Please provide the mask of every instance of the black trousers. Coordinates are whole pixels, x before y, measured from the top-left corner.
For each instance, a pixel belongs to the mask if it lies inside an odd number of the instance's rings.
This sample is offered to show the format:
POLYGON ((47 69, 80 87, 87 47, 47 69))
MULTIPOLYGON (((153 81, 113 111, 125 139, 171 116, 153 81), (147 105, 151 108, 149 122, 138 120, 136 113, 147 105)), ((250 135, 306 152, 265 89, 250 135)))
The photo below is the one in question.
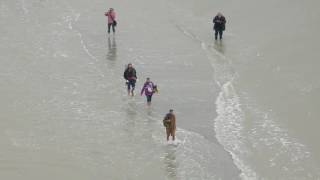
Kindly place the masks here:
POLYGON ((110 32, 111 26, 114 34, 115 32, 115 27, 113 23, 108 23, 108 33, 110 33, 110 32))
POLYGON ((219 38, 222 39, 223 31, 224 30, 215 30, 215 38, 217 41, 218 35, 219 33, 219 38))

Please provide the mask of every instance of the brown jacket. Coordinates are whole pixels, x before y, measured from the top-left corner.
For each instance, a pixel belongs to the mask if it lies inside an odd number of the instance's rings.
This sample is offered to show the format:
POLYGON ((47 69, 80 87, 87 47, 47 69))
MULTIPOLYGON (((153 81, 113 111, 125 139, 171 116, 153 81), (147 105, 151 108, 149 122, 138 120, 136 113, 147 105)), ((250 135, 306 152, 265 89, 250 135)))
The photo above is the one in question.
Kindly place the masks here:
POLYGON ((168 117, 170 121, 170 124, 168 128, 175 130, 176 128, 176 118, 174 114, 169 114, 171 113, 167 114, 168 117))

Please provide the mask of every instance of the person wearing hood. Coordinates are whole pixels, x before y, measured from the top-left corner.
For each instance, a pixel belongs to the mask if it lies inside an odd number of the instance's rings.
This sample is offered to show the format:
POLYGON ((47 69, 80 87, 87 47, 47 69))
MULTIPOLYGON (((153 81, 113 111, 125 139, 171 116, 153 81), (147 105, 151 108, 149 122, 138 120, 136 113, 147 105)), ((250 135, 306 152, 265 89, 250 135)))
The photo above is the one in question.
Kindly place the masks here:
POLYGON ((219 35, 220 41, 222 38, 223 32, 225 29, 226 20, 224 16, 219 12, 214 18, 213 20, 215 33, 215 40, 219 39, 218 38, 218 33, 219 35))
POLYGON ((166 129, 167 141, 169 141, 169 137, 172 136, 172 140, 175 141, 176 124, 176 117, 174 113, 173 114, 173 109, 170 109, 168 114, 166 114, 163 120, 163 125, 164 125, 166 129))

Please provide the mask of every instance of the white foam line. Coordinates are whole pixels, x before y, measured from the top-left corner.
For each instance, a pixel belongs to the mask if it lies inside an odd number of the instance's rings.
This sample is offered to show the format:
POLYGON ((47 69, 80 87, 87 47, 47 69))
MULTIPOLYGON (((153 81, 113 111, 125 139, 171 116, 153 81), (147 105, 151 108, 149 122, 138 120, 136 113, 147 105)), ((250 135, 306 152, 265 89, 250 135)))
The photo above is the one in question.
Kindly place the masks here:
MULTIPOLYGON (((228 77, 229 81, 225 82, 222 82, 217 79, 218 75, 214 76, 215 80, 221 88, 221 92, 220 92, 216 102, 218 116, 215 120, 215 129, 219 142, 223 144, 228 152, 230 153, 236 165, 242 172, 240 176, 243 179, 259 179, 258 175, 247 165, 244 162, 240 157, 241 157, 243 153, 247 153, 248 150, 245 146, 241 141, 241 136, 240 132, 242 127, 241 123, 243 119, 242 116, 243 113, 240 106, 239 98, 234 88, 232 83, 237 76, 237 74, 234 74, 228 77), (219 136, 219 129, 223 128, 223 124, 225 126, 226 121, 232 124, 227 124, 227 126, 234 126, 227 132, 232 132, 233 134, 231 139, 224 139, 227 133, 223 131, 219 136), (235 112, 229 112, 227 108, 233 108, 240 113, 235 113, 241 116, 239 120, 238 118, 238 122, 234 121, 236 118, 234 117, 230 118, 230 116, 223 111, 227 111, 231 114, 235 112), (232 107, 224 107, 230 100, 235 102, 229 105, 232 107), (219 118, 221 121, 221 125, 218 125, 219 118), (230 143, 233 139, 235 143, 230 143)), ((285 130, 282 129, 271 120, 264 120, 264 126, 270 126, 270 128, 262 127, 262 129, 273 129, 277 132, 268 132, 269 137, 270 135, 272 140, 277 139, 277 141, 271 143, 281 142, 282 146, 286 151, 280 151, 276 156, 283 153, 288 153, 291 157, 291 161, 306 160, 311 152, 308 152, 303 144, 299 143, 293 139, 289 137, 285 130)), ((213 61, 215 61, 213 57, 210 57, 210 52, 222 59, 226 60, 226 64, 231 64, 232 60, 221 53, 219 51, 208 49, 204 42, 201 42, 201 46, 207 53, 208 58, 212 60, 212 66, 214 69, 217 68, 213 61)), ((265 140, 266 146, 269 141, 265 140)))
MULTIPOLYGON (((238 153, 244 153, 248 150, 241 144, 241 136, 240 131, 242 128, 241 124, 242 120, 243 120, 241 116, 242 112, 240 105, 239 98, 233 86, 232 82, 234 81, 235 75, 230 76, 228 81, 224 83, 215 78, 219 77, 217 74, 213 76, 219 87, 220 85, 221 90, 218 97, 216 101, 216 110, 218 115, 214 121, 215 123, 215 131, 217 135, 218 140, 231 155, 233 160, 235 164, 241 171, 240 178, 246 180, 254 180, 258 179, 257 174, 247 165, 240 159, 240 154, 235 154, 238 153), (223 129, 224 127, 218 125, 220 119, 221 123, 229 122, 228 126, 229 126, 228 132, 232 132, 233 134, 231 139, 227 139, 223 140, 227 132, 220 133, 219 129, 223 129), (240 115, 238 118, 234 117, 235 113, 230 111, 236 110, 240 115), (224 106, 229 102, 231 101, 231 104, 227 107, 224 106), (231 141, 231 143, 226 143, 231 141)), ((224 55, 217 51, 209 51, 214 53, 224 60, 228 60, 224 55)), ((214 60, 209 54, 207 50, 207 55, 209 59, 214 60)), ((216 73, 216 68, 215 64, 211 61, 213 67, 216 73)), ((230 59, 229 61, 225 63, 230 63, 230 59)), ((204 44, 203 47, 207 47, 204 44)))
POLYGON ((98 61, 98 60, 95 56, 91 54, 86 45, 82 37, 82 34, 80 32, 76 31, 78 36, 79 36, 82 47, 88 56, 92 58, 93 60, 98 61))
POLYGON ((254 179, 258 179, 256 173, 239 158, 240 154, 246 153, 247 151, 241 141, 241 136, 240 131, 241 133, 242 128, 241 124, 243 120, 242 115, 243 117, 243 113, 239 105, 239 98, 235 92, 234 88, 231 81, 224 84, 221 89, 222 89, 216 101, 217 112, 218 116, 215 120, 215 130, 217 135, 217 139, 218 139, 220 143, 224 144, 225 149, 230 153, 236 165, 241 171, 240 178, 248 180, 254 179))
MULTIPOLYGON (((195 35, 190 32, 189 32, 181 26, 177 24, 176 25, 176 26, 178 29, 180 31, 188 37, 192 39, 193 40, 198 41, 200 44, 202 49, 206 51, 206 52, 209 51, 207 47, 206 43, 203 42, 199 37, 195 35)), ((227 57, 225 55, 220 52, 215 50, 216 51, 211 51, 215 53, 215 55, 217 55, 224 60, 227 60, 227 57)))
MULTIPOLYGON (((82 34, 78 31, 73 29, 73 27, 72 23, 73 22, 69 21, 69 28, 72 30, 74 30, 79 37, 80 38, 80 42, 81 44, 83 49, 89 57, 96 61, 98 61, 98 59, 93 55, 92 55, 87 47, 87 46, 84 41, 83 38, 82 34)), ((81 16, 79 14, 79 16, 75 19, 77 19, 81 16)))
MULTIPOLYGON (((74 19, 69 16, 67 16, 66 21, 67 23, 68 21, 68 28, 76 33, 77 36, 79 37, 81 46, 82 48, 89 57, 97 62, 99 61, 98 58, 97 58, 91 53, 87 47, 87 46, 84 41, 82 33, 74 28, 73 25, 73 21, 76 22, 78 21, 81 15, 80 13, 75 13, 73 9, 71 8, 69 8, 75 18, 74 19)), ((103 73, 101 72, 99 73, 101 77, 105 77, 103 73)))
MULTIPOLYGON (((225 128, 218 126, 219 121, 223 122, 227 120, 222 116, 224 115, 231 116, 227 113, 234 114, 228 111, 231 107, 235 109, 239 112, 243 112, 240 108, 237 95, 232 84, 232 83, 236 75, 231 75, 226 82, 221 82, 217 79, 218 75, 217 74, 213 76, 215 82, 220 86, 221 90, 218 97, 216 101, 217 112, 218 116, 215 120, 215 133, 216 131, 218 141, 223 145, 226 151, 230 153, 235 164, 241 171, 240 178, 247 180, 253 180, 258 179, 256 173, 240 159, 238 155, 234 153, 235 147, 238 151, 240 147, 242 151, 246 151, 245 147, 241 145, 240 134, 241 124, 241 120, 235 121, 234 117, 227 119, 233 122, 229 125, 229 129, 226 131, 236 133, 233 135, 233 139, 227 138, 229 139, 223 140, 223 139, 227 133, 221 132, 223 133, 219 134, 220 130, 225 128), (229 108, 224 107, 230 100, 234 101, 229 108), (231 139, 232 143, 225 144, 225 142, 229 142, 231 139), (231 99, 225 99, 225 97, 228 98, 232 95, 231 99), (227 112, 222 112, 226 110, 227 108, 227 112)), ((215 61, 213 57, 210 56, 210 52, 217 56, 223 60, 226 60, 226 64, 231 64, 231 60, 229 59, 223 54, 215 50, 210 51, 207 47, 206 43, 201 40, 200 38, 184 29, 183 27, 176 24, 176 27, 184 34, 191 39, 200 42, 201 48, 205 51, 208 58, 211 62, 212 67, 216 73, 216 66, 213 61, 215 61)))
POLYGON ((66 20, 68 23, 68 28, 71 30, 75 31, 76 33, 79 37, 81 45, 83 49, 90 58, 96 61, 100 61, 93 55, 92 55, 87 47, 87 46, 84 41, 83 38, 82 34, 77 30, 76 31, 73 27, 73 25, 72 21, 77 22, 81 15, 80 13, 77 14, 73 11, 75 10, 71 10, 72 12, 75 16, 74 21, 69 15, 66 19, 66 20))

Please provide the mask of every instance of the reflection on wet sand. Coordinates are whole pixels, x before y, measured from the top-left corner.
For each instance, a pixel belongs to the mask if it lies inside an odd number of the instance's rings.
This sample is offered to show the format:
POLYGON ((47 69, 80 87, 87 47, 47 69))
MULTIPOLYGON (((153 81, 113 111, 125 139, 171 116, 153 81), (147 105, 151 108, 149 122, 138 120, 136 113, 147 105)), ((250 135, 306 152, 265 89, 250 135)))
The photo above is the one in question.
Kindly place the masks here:
POLYGON ((150 107, 146 107, 145 112, 147 116, 148 120, 152 121, 156 119, 157 121, 159 117, 160 116, 162 115, 157 114, 154 108, 152 106, 150 107))
POLYGON ((110 37, 108 37, 108 48, 107 59, 112 61, 116 61, 117 59, 117 46, 115 36, 113 36, 112 39, 112 41, 110 37))
POLYGON ((225 47, 223 41, 219 40, 221 41, 215 41, 214 43, 214 47, 213 45, 214 49, 215 49, 219 52, 223 54, 225 54, 225 47))
POLYGON ((126 118, 125 125, 123 126, 126 131, 131 135, 135 134, 134 133, 134 128, 136 125, 136 123, 135 123, 137 119, 138 114, 136 110, 136 106, 137 106, 135 102, 133 101, 128 101, 128 103, 124 108, 125 113, 126 111, 126 118))
POLYGON ((177 168, 176 153, 176 149, 177 148, 168 146, 166 149, 164 161, 165 165, 165 169, 167 173, 167 178, 170 179, 176 179, 177 177, 177 168))
POLYGON ((128 103, 126 107, 126 111, 128 119, 135 119, 137 115, 137 110, 136 112, 137 106, 136 102, 130 99, 129 101, 128 99, 128 103))

